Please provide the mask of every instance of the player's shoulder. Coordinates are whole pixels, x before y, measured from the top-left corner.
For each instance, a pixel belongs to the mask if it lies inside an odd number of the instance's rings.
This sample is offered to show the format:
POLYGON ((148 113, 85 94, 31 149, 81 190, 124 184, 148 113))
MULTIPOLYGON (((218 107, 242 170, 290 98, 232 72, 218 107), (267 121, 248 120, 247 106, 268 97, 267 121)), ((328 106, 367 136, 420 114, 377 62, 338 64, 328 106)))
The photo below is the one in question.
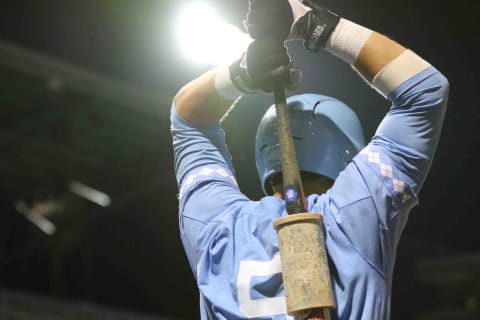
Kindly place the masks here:
POLYGON ((391 153, 382 146, 378 146, 373 143, 369 143, 354 159, 355 169, 350 175, 356 176, 356 183, 351 182, 347 187, 352 191, 352 197, 366 196, 367 192, 376 201, 388 202, 386 205, 392 204, 392 210, 396 210, 417 199, 416 195, 411 186, 408 178, 403 172, 396 161, 391 158, 391 153))
POLYGON ((352 160, 339 175, 336 179, 332 187, 328 192, 330 200, 328 201, 334 203, 336 208, 339 209, 349 206, 365 198, 371 197, 371 193, 367 186, 366 179, 369 179, 369 173, 364 168, 360 167, 352 160))

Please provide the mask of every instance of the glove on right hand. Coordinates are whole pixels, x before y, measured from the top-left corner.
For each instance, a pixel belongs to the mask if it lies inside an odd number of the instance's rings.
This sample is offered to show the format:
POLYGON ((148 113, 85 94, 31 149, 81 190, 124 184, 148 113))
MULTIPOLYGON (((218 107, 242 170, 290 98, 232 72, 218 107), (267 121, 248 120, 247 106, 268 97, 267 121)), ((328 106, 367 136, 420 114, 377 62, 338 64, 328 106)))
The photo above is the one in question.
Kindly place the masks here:
POLYGON ((249 10, 244 24, 248 32, 253 39, 264 39, 268 38, 280 41, 286 40, 290 33, 291 27, 294 19, 292 9, 288 1, 289 0, 249 0, 249 10))
POLYGON ((321 48, 325 47, 327 41, 330 36, 341 19, 338 15, 318 5, 313 0, 288 0, 292 8, 294 17, 294 25, 289 39, 304 39, 304 46, 311 51, 317 51, 321 48))
POLYGON ((300 70, 292 68, 287 49, 281 41, 268 39, 256 40, 251 43, 242 58, 233 63, 230 67, 230 74, 232 82, 243 92, 249 93, 261 90, 265 92, 272 92, 277 88, 284 88, 290 90, 294 90, 298 87, 298 83, 300 78, 300 70))

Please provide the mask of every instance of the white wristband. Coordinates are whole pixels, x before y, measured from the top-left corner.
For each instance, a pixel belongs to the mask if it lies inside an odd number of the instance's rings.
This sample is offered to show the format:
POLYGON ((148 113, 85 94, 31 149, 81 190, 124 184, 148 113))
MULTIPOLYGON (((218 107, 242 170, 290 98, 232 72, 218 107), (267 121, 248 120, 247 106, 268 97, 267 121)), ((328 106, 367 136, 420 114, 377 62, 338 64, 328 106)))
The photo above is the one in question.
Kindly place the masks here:
POLYGON ((236 87, 231 80, 230 76, 230 72, 228 67, 220 67, 216 69, 215 80, 215 88, 218 94, 223 98, 229 100, 235 100, 244 93, 236 87))
POLYGON ((369 29, 343 18, 341 18, 335 29, 326 42, 325 49, 334 55, 352 65, 355 63, 359 53, 370 36, 373 31, 369 29))
POLYGON ((402 83, 422 71, 431 65, 419 56, 410 50, 405 50, 397 57, 384 66, 372 80, 372 86, 378 91, 385 96, 387 96, 402 83))

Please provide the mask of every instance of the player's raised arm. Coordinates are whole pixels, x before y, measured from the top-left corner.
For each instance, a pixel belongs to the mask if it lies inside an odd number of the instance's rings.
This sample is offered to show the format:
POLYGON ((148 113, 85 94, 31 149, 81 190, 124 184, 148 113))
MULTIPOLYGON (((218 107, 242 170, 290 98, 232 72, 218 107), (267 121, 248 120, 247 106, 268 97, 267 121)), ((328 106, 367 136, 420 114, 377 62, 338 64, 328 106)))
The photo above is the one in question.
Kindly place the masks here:
POLYGON ((414 190, 418 192, 428 172, 438 142, 448 98, 448 81, 436 68, 413 51, 380 33, 355 23, 309 1, 289 0, 294 16, 295 23, 292 27, 291 39, 301 39, 307 49, 315 52, 323 49, 348 63, 375 89, 392 102, 392 107, 381 123, 372 141, 372 145, 379 146, 407 177, 407 181, 414 190))
POLYGON ((298 84, 299 73, 291 69, 290 57, 283 42, 273 39, 264 41, 255 41, 251 43, 242 57, 234 62, 228 67, 218 68, 208 71, 182 87, 174 98, 177 113, 186 120, 199 125, 208 125, 217 123, 225 114, 236 99, 245 93, 271 92, 275 86, 280 85, 292 89, 298 84))
POLYGON ((221 96, 215 85, 215 79, 220 77, 224 73, 228 73, 228 70, 214 69, 205 73, 188 83, 178 91, 174 99, 177 113, 186 120, 199 125, 209 125, 218 122, 231 105, 234 99, 240 96, 241 92, 234 92, 231 97, 227 96, 221 96))

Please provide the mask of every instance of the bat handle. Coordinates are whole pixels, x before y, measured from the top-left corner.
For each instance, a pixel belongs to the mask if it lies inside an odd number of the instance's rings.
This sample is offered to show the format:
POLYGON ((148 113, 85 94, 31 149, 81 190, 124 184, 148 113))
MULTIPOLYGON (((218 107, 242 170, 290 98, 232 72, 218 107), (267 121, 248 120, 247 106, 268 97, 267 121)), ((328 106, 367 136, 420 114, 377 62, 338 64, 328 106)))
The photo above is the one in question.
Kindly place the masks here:
POLYGON ((286 209, 288 214, 303 213, 307 211, 306 201, 305 197, 295 150, 290 124, 285 93, 284 89, 277 89, 273 92, 276 110, 278 134, 281 152, 281 156, 283 179, 284 191, 283 195, 286 203, 286 209))

